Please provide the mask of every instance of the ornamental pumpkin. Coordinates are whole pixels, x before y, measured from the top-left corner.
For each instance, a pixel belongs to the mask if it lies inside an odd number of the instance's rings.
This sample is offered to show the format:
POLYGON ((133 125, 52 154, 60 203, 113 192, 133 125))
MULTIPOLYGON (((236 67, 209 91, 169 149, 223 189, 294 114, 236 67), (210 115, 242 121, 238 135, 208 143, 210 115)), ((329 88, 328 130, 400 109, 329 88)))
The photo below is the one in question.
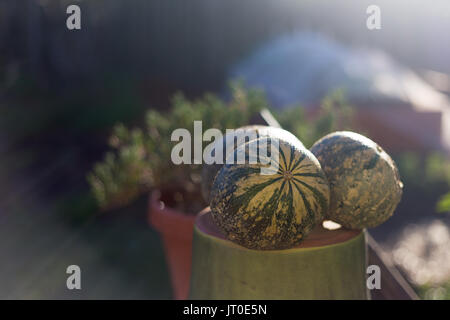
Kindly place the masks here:
POLYGON ((343 131, 329 134, 319 140, 312 146, 311 151, 318 159, 330 184, 330 206, 326 217, 346 227, 353 229, 360 229, 377 226, 384 222, 391 217, 401 198, 403 185, 400 179, 398 170, 393 160, 380 146, 368 138, 353 132, 343 131))
MULTIPOLYGON (((300 141, 278 139, 278 157, 273 156, 278 167, 270 175, 261 174, 261 168, 266 166, 261 156, 255 164, 248 161, 242 164, 225 163, 216 176, 211 190, 211 213, 214 221, 228 239, 245 247, 253 249, 282 249, 294 247, 322 220, 328 208, 329 202, 329 188, 327 180, 319 162, 311 152, 304 148, 300 141)), ((233 156, 240 152, 246 152, 246 160, 250 160, 249 150, 262 150, 271 146, 275 138, 262 137, 240 146, 236 149, 233 156)))
POLYGON ((244 136, 246 135, 250 138, 253 134, 253 138, 266 137, 274 137, 290 141, 294 143, 301 143, 293 134, 283 129, 274 127, 259 125, 249 125, 236 129, 236 132, 227 134, 220 139, 214 142, 211 149, 211 152, 216 152, 215 150, 219 147, 223 148, 222 151, 222 159, 221 163, 208 164, 204 163, 202 167, 202 178, 201 189, 202 195, 205 201, 210 202, 210 191, 212 187, 214 179, 224 163, 228 155, 234 151, 239 145, 248 141, 241 139, 236 139, 236 144, 234 137, 240 134, 244 136), (229 150, 226 149, 228 143, 232 143, 232 148, 229 150))

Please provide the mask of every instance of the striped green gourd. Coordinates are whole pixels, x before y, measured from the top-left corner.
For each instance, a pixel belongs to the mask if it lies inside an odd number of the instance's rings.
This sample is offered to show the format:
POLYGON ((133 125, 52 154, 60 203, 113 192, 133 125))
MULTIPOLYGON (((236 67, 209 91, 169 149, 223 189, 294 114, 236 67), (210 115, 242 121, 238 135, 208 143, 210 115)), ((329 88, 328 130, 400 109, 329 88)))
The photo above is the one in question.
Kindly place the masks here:
POLYGON ((403 185, 400 179, 398 170, 393 160, 381 147, 371 140, 354 132, 343 131, 329 134, 322 138, 313 145, 311 150, 320 162, 330 184, 330 209, 326 217, 348 228, 355 229, 362 229, 368 227, 374 227, 384 222, 391 217, 401 198, 403 185))
MULTIPOLYGON (((208 164, 204 163, 202 167, 202 177, 201 190, 203 198, 209 203, 210 201, 210 193, 215 177, 225 162, 227 156, 235 150, 243 142, 237 139, 235 143, 233 141, 233 147, 227 155, 226 146, 235 135, 230 133, 225 135, 220 140, 213 142, 212 150, 214 150, 220 145, 223 149, 223 153, 222 163, 218 164, 208 164)), ((290 141, 290 142, 295 143, 301 142, 290 132, 280 128, 260 125, 248 125, 237 129, 244 135, 251 133, 254 133, 256 138, 263 137, 273 137, 290 141)))
MULTIPOLYGON (((243 164, 226 164, 221 168, 214 181, 211 193, 211 212, 214 221, 228 239, 245 247, 253 249, 282 249, 294 247, 322 220, 328 208, 329 202, 329 188, 328 183, 317 159, 298 141, 288 141, 279 139, 278 171, 270 175, 262 175, 260 170, 263 165, 259 160, 257 164, 251 164, 247 161, 243 164)), ((259 148, 265 144, 270 144, 273 138, 263 137, 242 145, 235 150, 235 154, 244 149, 259 148)))

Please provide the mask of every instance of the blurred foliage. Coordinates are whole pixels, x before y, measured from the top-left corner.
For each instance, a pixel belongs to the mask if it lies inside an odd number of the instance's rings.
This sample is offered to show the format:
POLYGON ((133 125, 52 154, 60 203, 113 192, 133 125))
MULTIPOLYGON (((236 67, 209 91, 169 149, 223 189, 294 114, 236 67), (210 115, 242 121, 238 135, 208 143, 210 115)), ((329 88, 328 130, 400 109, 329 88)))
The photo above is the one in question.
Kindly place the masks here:
POLYGON ((437 211, 441 213, 444 212, 450 212, 450 192, 441 197, 437 205, 437 211))
POLYGON ((346 100, 345 95, 343 90, 337 90, 324 97, 321 103, 318 114, 311 117, 307 117, 305 109, 300 106, 294 106, 283 111, 274 113, 282 128, 291 132, 298 137, 307 148, 310 148, 314 142, 328 133, 339 130, 351 130, 351 126, 353 110, 346 100))
POLYGON ((200 165, 175 165, 171 160, 171 153, 174 143, 170 143, 172 133, 175 129, 186 128, 193 135, 193 125, 195 120, 202 120, 203 130, 210 128, 222 129, 239 127, 247 124, 252 116, 268 105, 261 91, 245 91, 240 83, 231 85, 232 97, 230 102, 226 103, 213 94, 207 94, 202 98, 191 102, 181 94, 176 94, 172 100, 171 112, 167 113, 151 110, 147 112, 145 129, 137 128, 130 129, 121 124, 116 126, 110 139, 109 144, 113 151, 106 154, 104 161, 95 165, 93 172, 89 174, 88 179, 96 199, 103 209, 108 209, 125 205, 136 199, 139 195, 154 188, 163 190, 167 189, 180 188, 182 193, 191 193, 198 189, 200 181, 200 165))
MULTIPOLYGON (((229 103, 212 94, 207 94, 202 98, 191 102, 181 94, 177 94, 173 97, 171 111, 167 113, 151 110, 147 112, 145 129, 137 128, 130 129, 121 124, 115 127, 109 141, 112 151, 107 153, 103 161, 96 164, 93 170, 88 176, 92 191, 100 206, 105 210, 126 205, 135 200, 138 196, 155 188, 162 190, 177 188, 181 188, 181 193, 198 192, 200 181, 200 165, 174 165, 170 157, 174 143, 170 143, 172 131, 179 128, 187 128, 193 136, 193 125, 195 120, 202 120, 203 131, 209 128, 216 128, 223 131, 227 128, 236 128, 249 124, 250 119, 263 108, 271 109, 263 92, 258 90, 246 90, 241 82, 230 84, 231 98, 229 103)), ((346 129, 350 126, 351 109, 346 103, 342 92, 336 91, 323 100, 319 113, 313 117, 307 117, 302 107, 298 106, 280 111, 272 111, 283 127, 295 134, 308 146, 325 134, 340 129, 346 129)), ((210 142, 204 142, 204 146, 210 142)))
POLYGON ((406 152, 395 156, 396 163, 399 166, 402 178, 406 184, 417 186, 431 186, 442 187, 450 185, 450 160, 444 154, 437 152, 425 155, 425 156, 410 152, 406 152))
POLYGON ((450 300, 450 282, 437 286, 426 285, 418 287, 418 293, 421 298, 427 300, 450 300))
MULTIPOLYGON (((402 180, 406 186, 420 191, 421 193, 430 195, 441 194, 450 189, 450 159, 445 154, 437 152, 425 155, 421 155, 409 152, 397 155, 394 157, 400 172, 402 180)), ((436 209, 437 212, 446 212, 450 211, 450 191, 439 199, 436 209)))

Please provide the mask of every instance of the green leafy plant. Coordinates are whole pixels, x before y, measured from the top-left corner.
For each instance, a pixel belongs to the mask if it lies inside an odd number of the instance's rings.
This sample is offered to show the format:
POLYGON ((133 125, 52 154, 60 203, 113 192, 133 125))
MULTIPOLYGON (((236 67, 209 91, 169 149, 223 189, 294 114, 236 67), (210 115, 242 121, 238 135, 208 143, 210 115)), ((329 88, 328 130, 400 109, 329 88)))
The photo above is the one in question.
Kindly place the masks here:
POLYGON ((88 177, 93 193, 102 209, 109 209, 125 205, 136 199, 140 195, 153 189, 167 190, 175 194, 174 199, 176 207, 181 207, 185 210, 194 212, 199 207, 185 207, 193 202, 188 199, 194 197, 194 202, 201 202, 201 198, 196 196, 200 180, 200 165, 176 165, 172 163, 170 155, 174 143, 171 143, 171 135, 174 130, 180 128, 187 128, 193 135, 193 123, 197 120, 202 120, 204 131, 208 128, 217 128, 221 130, 239 127, 247 124, 252 116, 267 105, 264 95, 259 91, 255 90, 245 91, 240 83, 231 84, 231 100, 227 103, 212 94, 207 94, 202 98, 191 102, 181 94, 176 94, 173 98, 170 112, 164 113, 152 109, 146 113, 145 129, 139 128, 130 129, 121 124, 115 127, 109 141, 112 151, 106 154, 105 159, 96 165, 88 177))
MULTIPOLYGON (((173 197, 171 205, 189 212, 196 212, 206 205, 199 195, 200 185, 200 165, 176 165, 172 163, 170 155, 175 142, 171 142, 171 134, 177 128, 187 128, 193 135, 193 123, 197 120, 202 120, 203 129, 216 128, 223 131, 227 128, 237 128, 248 124, 255 114, 264 108, 271 109, 263 92, 258 90, 246 90, 240 82, 230 84, 231 98, 229 103, 212 94, 207 94, 201 99, 190 101, 181 94, 177 94, 173 97, 170 111, 166 113, 153 110, 147 111, 145 128, 136 128, 130 129, 121 124, 115 127, 109 141, 112 151, 107 153, 103 161, 97 164, 88 176, 92 191, 101 208, 105 210, 126 205, 142 194, 155 189, 172 193, 173 197)), ((283 127, 295 134, 308 146, 325 134, 338 129, 346 129, 350 124, 351 109, 345 102, 343 92, 335 92, 324 99, 319 112, 313 119, 308 119, 302 107, 298 106, 280 111, 272 111, 283 127)))

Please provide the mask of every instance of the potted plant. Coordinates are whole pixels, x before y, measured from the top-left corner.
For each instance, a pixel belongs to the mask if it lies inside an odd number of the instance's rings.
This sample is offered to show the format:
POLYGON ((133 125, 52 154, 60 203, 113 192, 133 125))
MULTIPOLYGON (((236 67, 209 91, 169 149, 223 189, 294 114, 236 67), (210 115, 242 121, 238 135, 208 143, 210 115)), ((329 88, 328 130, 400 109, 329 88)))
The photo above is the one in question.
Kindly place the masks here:
MULTIPOLYGON (((194 121, 202 119, 203 129, 214 128, 222 130, 244 126, 255 122, 256 115, 263 109, 271 109, 263 93, 257 90, 245 90, 241 83, 230 84, 231 98, 229 103, 212 94, 207 94, 202 98, 191 102, 181 94, 174 95, 170 111, 165 113, 150 109, 146 115, 144 128, 128 128, 122 124, 116 125, 109 140, 111 151, 107 153, 103 161, 95 165, 88 178, 93 193, 101 209, 105 211, 127 205, 135 200, 142 194, 149 193, 148 222, 161 234, 170 271, 175 299, 185 299, 188 295, 191 264, 192 230, 196 214, 204 209, 207 205, 201 194, 201 165, 175 165, 171 160, 171 150, 176 143, 171 141, 171 135, 174 130, 180 128, 188 129, 192 134, 194 121)), ((324 99, 317 117, 310 119, 305 115, 304 109, 298 106, 274 113, 283 127, 301 138, 307 146, 326 132, 345 128, 349 122, 351 111, 345 102, 341 93, 337 91, 324 99)))
POLYGON ((128 128, 121 123, 115 127, 109 141, 112 151, 108 152, 102 162, 96 164, 88 177, 93 193, 101 209, 105 211, 127 205, 143 194, 149 193, 148 222, 161 234, 170 271, 175 299, 185 299, 188 294, 191 263, 191 254, 192 232, 195 215, 207 205, 200 193, 201 173, 201 165, 175 165, 171 159, 171 151, 176 142, 171 142, 171 136, 174 130, 181 128, 189 130, 193 136, 193 122, 201 119, 204 130, 208 128, 216 128, 221 130, 240 127, 249 123, 254 116, 263 108, 267 107, 267 103, 260 91, 254 90, 245 91, 240 83, 231 84, 231 100, 226 102, 214 95, 208 93, 202 98, 195 101, 188 100, 181 94, 175 95, 169 112, 147 111, 144 128, 128 128))
POLYGON ((316 142, 309 151, 300 141, 277 136, 278 153, 267 155, 267 145, 272 137, 259 137, 238 148, 236 152, 245 152, 249 159, 256 159, 256 149, 265 161, 228 162, 218 171, 211 188, 210 211, 198 216, 195 222, 191 298, 200 299, 367 299, 369 295, 366 285, 366 249, 364 229, 379 226, 392 216, 401 198, 403 186, 396 165, 387 153, 373 141, 355 132, 339 131, 327 135, 316 142), (261 169, 267 168, 267 158, 272 158, 276 168, 271 174, 261 173, 261 169), (339 223, 340 227, 333 230, 322 228, 324 219, 339 223))

